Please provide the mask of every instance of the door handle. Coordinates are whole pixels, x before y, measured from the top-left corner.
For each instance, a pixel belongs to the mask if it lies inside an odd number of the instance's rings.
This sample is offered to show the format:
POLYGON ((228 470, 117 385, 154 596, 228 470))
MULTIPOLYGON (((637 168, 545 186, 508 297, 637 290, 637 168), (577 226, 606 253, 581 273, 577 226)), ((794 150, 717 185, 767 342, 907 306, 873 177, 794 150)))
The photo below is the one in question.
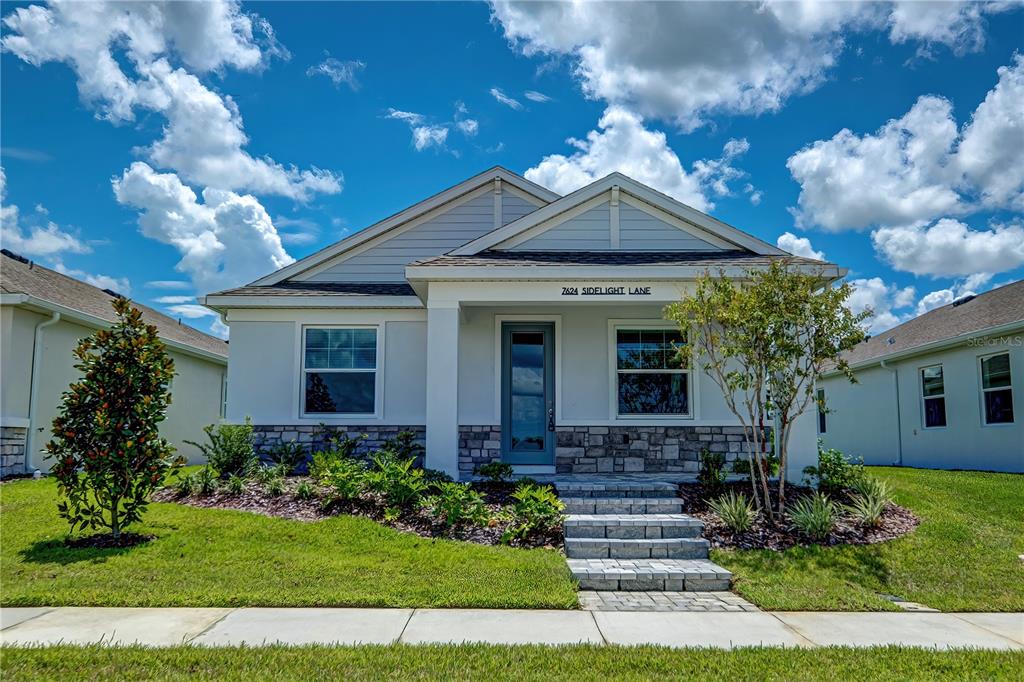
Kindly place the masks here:
POLYGON ((549 407, 548 412, 548 420, 547 425, 548 431, 554 432, 555 426, 554 409, 549 407))

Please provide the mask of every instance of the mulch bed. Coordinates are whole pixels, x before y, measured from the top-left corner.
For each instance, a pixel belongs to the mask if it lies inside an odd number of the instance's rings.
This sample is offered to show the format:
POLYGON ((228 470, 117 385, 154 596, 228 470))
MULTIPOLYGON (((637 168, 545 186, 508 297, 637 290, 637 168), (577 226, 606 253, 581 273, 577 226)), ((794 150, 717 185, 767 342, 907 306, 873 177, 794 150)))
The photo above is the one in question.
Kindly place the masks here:
POLYGON ((119 539, 115 540, 111 534, 105 533, 81 537, 68 538, 65 542, 66 547, 78 549, 99 549, 126 548, 143 544, 155 539, 155 535, 131 533, 122 533, 119 539))
MULTIPOLYGON (((503 520, 494 520, 492 526, 485 527, 466 524, 447 528, 424 510, 419 509, 407 511, 398 519, 385 519, 383 501, 370 495, 354 501, 332 503, 325 505, 323 501, 329 496, 329 489, 313 484, 318 493, 313 499, 304 500, 295 496, 295 490, 301 481, 315 483, 306 477, 289 477, 285 482, 285 492, 279 496, 270 496, 263 485, 255 481, 246 481, 244 491, 238 495, 232 495, 222 488, 209 495, 195 494, 183 497, 170 487, 159 490, 152 496, 154 501, 184 504, 195 507, 240 510, 269 516, 309 522, 344 514, 366 517, 395 529, 428 538, 442 538, 466 541, 484 545, 498 545, 502 535, 509 524, 503 520)), ((510 483, 473 483, 473 488, 480 492, 493 516, 510 502, 514 485, 510 483)), ((545 536, 531 538, 523 542, 512 542, 513 546, 561 548, 563 541, 562 528, 557 528, 545 536)))
MULTIPOLYGON (((890 502, 883 514, 879 526, 875 528, 866 528, 849 515, 842 513, 831 535, 825 541, 814 541, 789 526, 785 520, 773 525, 763 514, 758 516, 751 529, 743 533, 734 534, 708 506, 702 485, 685 483, 680 485, 679 495, 684 501, 684 512, 704 521, 704 536, 714 548, 758 549, 781 550, 796 546, 821 545, 827 546, 844 545, 868 545, 891 540, 912 532, 920 521, 910 510, 890 502)), ((787 504, 791 504, 804 495, 815 492, 809 488, 798 486, 787 486, 787 504)), ((751 487, 748 481, 726 483, 726 491, 731 490, 751 496, 751 487)), ((848 500, 836 500, 842 504, 848 500)))

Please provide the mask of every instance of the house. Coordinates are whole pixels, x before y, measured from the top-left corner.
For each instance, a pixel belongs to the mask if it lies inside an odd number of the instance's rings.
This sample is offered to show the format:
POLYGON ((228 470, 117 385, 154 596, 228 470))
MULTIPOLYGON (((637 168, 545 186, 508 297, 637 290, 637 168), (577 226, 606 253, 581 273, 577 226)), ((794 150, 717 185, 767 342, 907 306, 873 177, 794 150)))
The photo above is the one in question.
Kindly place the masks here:
POLYGON ((855 456, 862 456, 866 463, 931 468, 1024 472, 1024 280, 975 296, 968 296, 931 311, 859 344, 846 355, 859 383, 852 384, 836 373, 825 373, 819 381, 819 398, 824 398, 827 409, 819 414, 819 433, 825 445, 855 456))
MULTIPOLYGON (((49 427, 59 408, 62 394, 78 376, 72 352, 81 338, 91 335, 95 330, 109 327, 116 318, 110 302, 117 293, 103 290, 34 263, 5 249, 0 257, 0 425, 2 429, 2 476, 49 470, 43 450, 49 438, 49 427)), ((150 308, 136 303, 147 323, 155 325, 174 362, 176 374, 171 386, 172 402, 159 432, 177 448, 178 453, 196 461, 200 453, 184 440, 203 440, 202 426, 219 421, 222 413, 228 346, 224 341, 203 333, 150 308)))
MULTIPOLYGON (((705 271, 740 278, 781 258, 830 280, 841 274, 835 265, 796 257, 616 172, 563 197, 498 166, 443 191, 249 285, 208 295, 204 304, 221 313, 232 331, 226 419, 235 423, 251 416, 263 448, 285 440, 311 440, 321 424, 342 432, 368 435, 370 445, 406 429, 426 440, 426 466, 466 479, 479 464, 501 459, 525 474, 598 474, 641 473, 681 476, 696 473, 701 448, 727 453, 731 460, 742 450, 743 432, 711 380, 694 363, 678 363, 673 349, 687 338, 661 315, 705 271)), ((798 478, 804 466, 817 462, 813 413, 793 427, 790 474, 798 478)))

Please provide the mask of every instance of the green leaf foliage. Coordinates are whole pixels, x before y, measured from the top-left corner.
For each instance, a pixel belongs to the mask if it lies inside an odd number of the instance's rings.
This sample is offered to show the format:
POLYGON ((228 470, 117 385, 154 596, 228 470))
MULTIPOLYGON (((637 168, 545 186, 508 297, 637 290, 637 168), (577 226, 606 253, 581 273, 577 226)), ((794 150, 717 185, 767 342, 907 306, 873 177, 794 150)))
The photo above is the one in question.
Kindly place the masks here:
POLYGON ((527 482, 520 482, 512 496, 515 501, 511 511, 512 522, 503 534, 502 541, 508 543, 514 540, 524 540, 534 535, 541 535, 559 526, 564 520, 563 512, 565 505, 550 486, 542 486, 527 482))
POLYGON ((209 442, 203 443, 184 441, 199 449, 207 459, 208 465, 212 467, 220 478, 226 479, 233 475, 244 477, 251 475, 259 463, 253 444, 253 430, 251 420, 247 417, 244 424, 231 424, 209 425, 203 428, 209 442))
POLYGON ((839 507, 827 495, 817 492, 801 498, 792 505, 788 513, 792 525, 798 530, 813 540, 822 541, 827 538, 835 526, 839 513, 839 507))
POLYGON ((423 499, 423 506, 435 516, 440 518, 446 527, 450 527, 464 523, 470 523, 480 525, 486 524, 490 516, 482 496, 467 484, 455 482, 443 482, 435 485, 437 492, 423 499))
POLYGON ((114 325, 80 341, 74 352, 76 369, 82 374, 63 395, 58 414, 52 424, 52 437, 45 449, 54 463, 50 471, 58 482, 60 497, 58 512, 74 530, 107 528, 117 540, 125 526, 140 520, 153 490, 162 485, 169 472, 181 463, 172 459, 174 449, 158 432, 171 398, 169 387, 175 368, 154 326, 143 323, 141 312, 124 298, 115 298, 112 304, 118 319, 114 325))
POLYGON ((713 500, 709 501, 708 505, 734 533, 743 533, 751 527, 757 515, 757 511, 750 500, 744 494, 731 491, 713 500))

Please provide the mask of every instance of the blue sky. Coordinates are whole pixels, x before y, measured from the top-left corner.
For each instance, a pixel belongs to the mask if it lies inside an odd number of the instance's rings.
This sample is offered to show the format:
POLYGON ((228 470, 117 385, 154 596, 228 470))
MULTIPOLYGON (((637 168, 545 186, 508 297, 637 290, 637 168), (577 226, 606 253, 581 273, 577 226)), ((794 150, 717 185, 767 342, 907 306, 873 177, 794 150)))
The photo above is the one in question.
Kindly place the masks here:
POLYGON ((4 178, 3 243, 41 262, 118 289, 214 333, 226 333, 191 297, 251 280, 493 165, 502 165, 562 192, 618 169, 762 238, 805 253, 817 252, 849 269, 857 305, 876 309, 875 332, 970 291, 980 292, 1024 275, 1024 61, 1024 10, 1017 6, 948 3, 793 5, 521 5, 473 3, 215 3, 197 11, 156 4, 132 16, 120 3, 59 6, 4 3, 1 125, 4 178))

